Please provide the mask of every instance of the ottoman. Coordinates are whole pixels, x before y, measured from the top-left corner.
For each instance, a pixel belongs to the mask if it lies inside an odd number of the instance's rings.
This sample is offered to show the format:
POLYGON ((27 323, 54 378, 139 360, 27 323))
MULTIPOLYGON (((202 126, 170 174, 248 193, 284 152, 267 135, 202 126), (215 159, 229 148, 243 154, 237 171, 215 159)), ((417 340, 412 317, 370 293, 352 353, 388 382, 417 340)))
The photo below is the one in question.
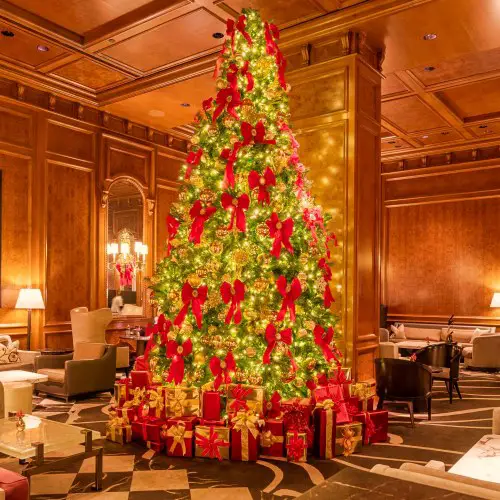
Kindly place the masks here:
POLYGON ((9 412, 16 412, 20 410, 26 414, 32 414, 32 401, 33 387, 31 383, 27 382, 10 382, 4 384, 0 383, 0 418, 3 418, 7 417, 9 412))
POLYGON ((5 500, 29 500, 29 484, 27 478, 14 472, 1 468, 0 469, 0 499, 5 497, 5 500))

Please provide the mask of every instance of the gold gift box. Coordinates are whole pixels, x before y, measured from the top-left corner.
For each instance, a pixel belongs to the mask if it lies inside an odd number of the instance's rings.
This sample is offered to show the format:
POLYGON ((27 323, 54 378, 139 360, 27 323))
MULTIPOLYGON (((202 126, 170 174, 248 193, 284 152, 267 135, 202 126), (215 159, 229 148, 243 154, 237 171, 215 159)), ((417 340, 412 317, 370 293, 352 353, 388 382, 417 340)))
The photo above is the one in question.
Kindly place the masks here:
POLYGON ((357 382, 359 383, 354 383, 350 385, 350 395, 358 397, 360 400, 364 400, 368 399, 376 394, 376 390, 375 386, 366 382, 357 382))
MULTIPOLYGON (((241 387, 246 390, 251 389, 250 395, 246 396, 244 400, 248 407, 248 410, 252 411, 256 414, 263 415, 264 401, 264 388, 261 386, 242 384, 241 383, 241 387)), ((237 411, 247 411, 247 410, 240 408, 236 410, 236 409, 231 408, 232 403, 236 400, 232 395, 232 391, 240 384, 228 384, 227 399, 226 409, 227 413, 237 413, 237 411)))
MULTIPOLYGON (((297 437, 303 440, 304 444, 304 448, 303 453, 298 462, 307 462, 307 453, 308 449, 307 444, 307 437, 306 433, 297 432, 297 437)), ((291 439, 295 436, 295 432, 294 431, 290 432, 290 431, 286 433, 286 441, 287 447, 290 442, 291 439)), ((288 456, 288 448, 287 450, 287 458, 288 456)))
POLYGON ((165 412, 167 417, 196 416, 200 416, 200 393, 198 387, 176 387, 174 388, 166 388, 165 395, 166 399, 165 404, 165 412))
POLYGON ((124 444, 128 443, 132 441, 132 432, 131 425, 127 424, 123 425, 114 425, 108 423, 106 427, 106 439, 120 444, 124 444))
POLYGON ((337 456, 341 455, 348 456, 361 450, 362 446, 362 435, 363 425, 359 421, 336 426, 335 455, 337 456))
MULTIPOLYGON (((206 438, 209 438, 211 426, 196 426, 195 431, 195 457, 211 458, 203 455, 204 450, 203 446, 198 445, 196 434, 199 434, 206 438)), ((216 426, 212 426, 217 435, 217 438, 225 442, 230 443, 230 430, 228 427, 216 426)), ((230 446, 219 446, 219 452, 222 458, 229 460, 230 458, 230 446)))

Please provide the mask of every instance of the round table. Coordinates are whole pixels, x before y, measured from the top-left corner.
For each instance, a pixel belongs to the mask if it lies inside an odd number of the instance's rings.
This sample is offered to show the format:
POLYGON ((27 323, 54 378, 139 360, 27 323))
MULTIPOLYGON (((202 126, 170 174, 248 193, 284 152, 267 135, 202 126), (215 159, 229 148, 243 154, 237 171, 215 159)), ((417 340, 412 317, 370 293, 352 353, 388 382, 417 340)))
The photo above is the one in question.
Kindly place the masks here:
POLYGON ((140 356, 144 354, 146 344, 149 339, 149 336, 141 336, 129 335, 125 334, 119 336, 120 339, 130 341, 135 341, 136 343, 136 356, 140 356))

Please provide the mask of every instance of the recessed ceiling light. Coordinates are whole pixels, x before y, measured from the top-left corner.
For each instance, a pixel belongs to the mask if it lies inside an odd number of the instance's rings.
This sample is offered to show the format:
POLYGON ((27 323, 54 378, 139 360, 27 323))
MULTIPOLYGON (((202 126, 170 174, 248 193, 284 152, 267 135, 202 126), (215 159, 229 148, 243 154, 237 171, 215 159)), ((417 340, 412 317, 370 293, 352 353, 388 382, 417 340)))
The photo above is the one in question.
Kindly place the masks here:
POLYGON ((393 141, 388 141, 388 144, 396 144, 396 141, 392 140, 393 141))
POLYGON ((424 71, 429 72, 431 72, 435 70, 436 68, 433 66, 426 66, 428 67, 424 67, 424 71))
POLYGON ((163 117, 165 116, 165 112, 161 110, 153 109, 149 111, 148 114, 153 117, 163 117))
POLYGON ((216 39, 220 39, 224 37, 224 34, 220 32, 214 32, 212 35, 212 37, 216 39))
POLYGON ((116 40, 113 38, 111 38, 107 40, 109 43, 115 43, 116 40))
POLYGON ((426 135, 423 135, 422 138, 424 139, 426 139, 430 136, 426 135))
POLYGON ((448 131, 445 131, 441 132, 441 135, 449 135, 450 132, 448 131))
POLYGON ((395 148, 401 148, 401 145, 395 145, 395 148))
POLYGON ((482 124, 481 126, 480 124, 478 128, 483 129, 487 128, 488 126, 486 124, 482 124))
POLYGON ((181 103, 180 105, 183 107, 190 107, 190 104, 188 103, 181 103))
POLYGON ((437 34, 433 33, 428 33, 423 36, 423 39, 427 41, 431 40, 435 40, 437 38, 437 34))
POLYGON ((13 37, 15 36, 13 32, 8 30, 2 30, 1 33, 3 36, 8 37, 13 37))
POLYGON ((48 52, 50 50, 48 46, 44 45, 37 45, 37 50, 41 52, 48 52))

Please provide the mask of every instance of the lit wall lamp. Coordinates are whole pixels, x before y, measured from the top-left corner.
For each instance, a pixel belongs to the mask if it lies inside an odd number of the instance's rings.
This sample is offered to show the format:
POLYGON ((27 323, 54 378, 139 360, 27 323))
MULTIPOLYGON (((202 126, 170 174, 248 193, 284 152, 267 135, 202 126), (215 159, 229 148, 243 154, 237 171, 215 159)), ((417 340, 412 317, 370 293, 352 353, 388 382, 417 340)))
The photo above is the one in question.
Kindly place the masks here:
POLYGON ((490 305, 491 308, 500 308, 500 292, 495 292, 493 295, 490 305))

